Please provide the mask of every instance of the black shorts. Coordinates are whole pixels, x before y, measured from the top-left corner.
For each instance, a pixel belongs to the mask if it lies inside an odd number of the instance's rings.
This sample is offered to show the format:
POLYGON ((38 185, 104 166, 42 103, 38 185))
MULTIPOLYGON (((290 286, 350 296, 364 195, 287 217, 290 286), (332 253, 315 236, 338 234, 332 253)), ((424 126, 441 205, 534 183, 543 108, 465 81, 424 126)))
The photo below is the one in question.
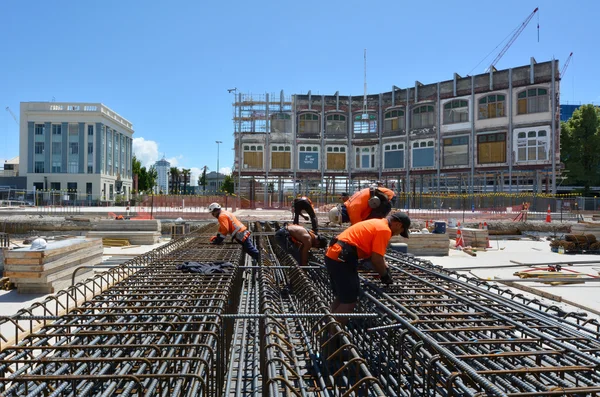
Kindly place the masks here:
POLYGON ((357 269, 358 263, 356 262, 340 262, 333 260, 328 257, 325 257, 325 263, 330 277, 331 285, 334 295, 339 299, 341 303, 348 304, 357 302, 360 290, 359 278, 357 269))

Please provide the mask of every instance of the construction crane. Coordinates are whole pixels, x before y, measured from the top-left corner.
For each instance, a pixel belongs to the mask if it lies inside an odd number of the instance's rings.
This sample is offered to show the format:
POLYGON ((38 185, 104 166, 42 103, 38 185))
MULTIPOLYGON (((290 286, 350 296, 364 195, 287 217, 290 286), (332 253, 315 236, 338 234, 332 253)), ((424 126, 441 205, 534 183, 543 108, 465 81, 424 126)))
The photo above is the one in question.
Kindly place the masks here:
MULTIPOLYGON (((495 68, 495 66, 500 60, 504 55, 519 36, 529 23, 535 14, 538 12, 539 8, 537 6, 534 11, 527 17, 517 29, 508 42, 492 62, 486 71, 490 71, 491 69, 495 68)), ((539 23, 538 25, 538 33, 539 31, 539 23)))
POLYGON ((15 121, 18 126, 19 124, 18 120, 16 116, 8 106, 7 105, 6 110, 9 114, 10 112, 10 114, 15 121))
POLYGON ((565 62, 562 69, 560 73, 560 78, 562 79, 570 62, 573 55, 573 52, 571 52, 569 56, 565 62))

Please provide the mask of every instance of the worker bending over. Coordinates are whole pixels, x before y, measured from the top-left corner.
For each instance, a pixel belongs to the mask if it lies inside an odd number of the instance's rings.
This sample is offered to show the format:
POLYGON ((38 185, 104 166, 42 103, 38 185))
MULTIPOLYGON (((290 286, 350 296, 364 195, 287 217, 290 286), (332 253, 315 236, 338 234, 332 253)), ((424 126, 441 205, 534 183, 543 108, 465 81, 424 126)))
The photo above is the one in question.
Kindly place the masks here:
POLYGON ((329 218, 332 223, 339 224, 349 222, 353 225, 359 222, 369 219, 386 217, 390 212, 392 208, 392 202, 395 196, 393 191, 384 187, 374 184, 373 186, 361 190, 355 193, 342 204, 331 209, 329 213, 329 218))
MULTIPOLYGON (((400 235, 407 238, 410 225, 410 219, 405 213, 396 212, 383 219, 370 219, 351 226, 336 237, 332 239, 325 256, 325 262, 329 275, 333 292, 335 297, 330 309, 332 313, 349 313, 353 311, 359 295, 359 280, 357 268, 359 259, 365 259, 370 258, 373 267, 381 277, 381 282, 385 284, 394 284, 384 258, 390 238, 394 235, 400 235)), ((343 325, 347 324, 348 318, 337 319, 343 325)))
POLYGON ((250 236, 250 231, 231 213, 221 208, 220 204, 216 203, 211 203, 208 208, 212 216, 218 219, 219 227, 217 234, 210 239, 211 244, 222 244, 226 237, 224 236, 231 235, 232 240, 242 245, 242 249, 256 261, 259 259, 259 252, 254 245, 250 236))
POLYGON ((310 217, 312 229, 316 234, 318 231, 318 223, 317 218, 311 201, 308 197, 302 196, 304 197, 299 197, 294 200, 292 208, 293 209, 294 217, 293 224, 298 225, 299 223, 299 216, 302 216, 306 221, 310 217), (304 212, 308 213, 308 217, 301 213, 304 212))
POLYGON ((304 266, 308 265, 308 253, 311 248, 327 248, 327 238, 318 235, 314 232, 298 225, 285 225, 277 231, 275 235, 275 238, 278 244, 282 249, 291 254, 295 258, 299 265, 304 266))

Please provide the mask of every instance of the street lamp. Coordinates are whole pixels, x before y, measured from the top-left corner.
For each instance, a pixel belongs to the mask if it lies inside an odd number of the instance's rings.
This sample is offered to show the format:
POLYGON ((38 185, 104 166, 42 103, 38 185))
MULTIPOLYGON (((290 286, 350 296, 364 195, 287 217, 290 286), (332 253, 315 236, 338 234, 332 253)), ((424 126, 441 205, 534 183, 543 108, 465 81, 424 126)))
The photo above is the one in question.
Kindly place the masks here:
POLYGON ((224 142, 220 141, 216 141, 217 145, 217 184, 216 182, 217 191, 218 193, 219 187, 219 145, 224 142))

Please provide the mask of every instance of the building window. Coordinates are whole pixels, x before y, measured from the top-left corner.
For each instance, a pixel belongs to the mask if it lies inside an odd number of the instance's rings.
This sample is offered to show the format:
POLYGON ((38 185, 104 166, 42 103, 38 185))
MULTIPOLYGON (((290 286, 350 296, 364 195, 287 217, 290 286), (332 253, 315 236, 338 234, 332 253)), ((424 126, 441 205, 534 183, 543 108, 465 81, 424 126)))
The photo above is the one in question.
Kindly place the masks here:
POLYGON ((61 135, 62 130, 62 126, 60 125, 55 124, 53 125, 52 126, 52 135, 61 135))
POLYGON ((404 168, 404 143, 391 143, 384 145, 384 169, 395 169, 404 168))
POLYGON ((34 146, 35 154, 44 154, 44 142, 35 142, 34 146))
POLYGON ((356 155, 355 162, 355 167, 358 169, 370 169, 375 167, 375 147, 357 147, 355 150, 356 155))
POLYGON ((326 116, 326 134, 346 134, 347 128, 346 116, 341 114, 331 114, 326 116))
POLYGON ((291 169, 291 146, 281 145, 273 145, 271 151, 271 169, 291 169))
POLYGON ((244 145, 243 150, 243 169, 264 169, 263 160, 263 145, 244 145))
POLYGON ((88 148, 87 153, 89 154, 93 154, 93 142, 88 142, 88 148))
POLYGON ((505 117, 505 95, 490 95, 480 99, 479 102, 479 119, 487 119, 501 117, 505 117))
POLYGON ((70 160, 68 163, 68 173, 75 174, 73 173, 78 173, 78 161, 76 161, 70 160))
POLYGON ((452 100, 452 101, 445 103, 444 106, 443 123, 446 124, 463 123, 469 121, 468 106, 468 101, 464 100, 452 100))
POLYGON ((271 115, 271 132, 280 133, 287 132, 291 132, 291 115, 287 113, 275 113, 271 115))
POLYGON ((60 156, 62 153, 62 143, 60 142, 52 142, 52 154, 55 155, 60 156))
POLYGON ((59 182, 51 182, 50 185, 51 190, 58 191, 61 189, 61 183, 59 182))
POLYGON ((353 129, 354 134, 377 133, 377 117, 373 114, 359 114, 354 116, 353 129))
POLYGON ((299 115, 298 133, 303 134, 318 134, 320 130, 319 125, 319 116, 314 113, 307 113, 299 115))
POLYGON ((44 161, 36 161, 34 165, 34 172, 37 173, 43 173, 45 172, 44 167, 44 161))
POLYGON ((346 169, 346 146, 327 146, 326 151, 326 170, 332 170, 337 171, 346 169))
POLYGON ((74 142, 70 142, 69 145, 69 154, 72 155, 76 155, 79 153, 78 150, 79 146, 78 143, 74 142))
POLYGON ((434 149, 434 140, 421 140, 419 141, 414 141, 412 144, 412 167, 433 167, 434 165, 435 154, 434 149))
POLYGON ((94 134, 94 126, 92 125, 88 125, 87 132, 88 136, 93 136, 94 134))
POLYGON ((412 114, 412 129, 426 128, 434 127, 434 107, 431 105, 423 105, 417 107, 413 109, 412 114))
POLYGON ((93 174, 93 165, 88 164, 87 169, 87 173, 89 174, 93 174))
POLYGON ((76 123, 72 123, 68 124, 68 130, 69 136, 73 136, 74 137, 78 136, 79 132, 79 125, 76 123))
POLYGON ((481 134, 477 136, 477 140, 478 148, 477 152, 478 164, 502 163, 506 162, 506 133, 492 133, 490 134, 481 134))
POLYGON ((67 182, 67 190, 71 192, 76 192, 77 190, 77 183, 75 182, 67 182))
POLYGON ((384 133, 395 132, 400 131, 405 129, 405 112, 401 108, 397 110, 393 110, 389 111, 384 114, 384 133))
POLYGON ((518 114, 526 114, 542 112, 548 112, 549 108, 549 98, 547 89, 539 88, 534 88, 521 91, 518 95, 518 114))
POLYGON ((61 173, 61 161, 52 160, 52 173, 61 173))
POLYGON ((452 137, 443 139, 443 164, 446 168, 448 166, 469 165, 469 136, 461 136, 459 137, 452 137))
POLYGON ((91 195, 93 190, 92 187, 92 183, 88 182, 86 184, 86 194, 91 195))
POLYGON ((528 131, 521 130, 517 132, 517 162, 540 161, 548 160, 548 150, 549 142, 547 130, 543 129, 541 130, 526 130, 528 131))
POLYGON ((35 124, 35 128, 34 133, 36 135, 44 135, 45 133, 45 128, 44 124, 35 124))
POLYGON ((306 170, 314 170, 319 169, 319 150, 318 146, 312 146, 301 145, 299 148, 299 169, 306 170))

